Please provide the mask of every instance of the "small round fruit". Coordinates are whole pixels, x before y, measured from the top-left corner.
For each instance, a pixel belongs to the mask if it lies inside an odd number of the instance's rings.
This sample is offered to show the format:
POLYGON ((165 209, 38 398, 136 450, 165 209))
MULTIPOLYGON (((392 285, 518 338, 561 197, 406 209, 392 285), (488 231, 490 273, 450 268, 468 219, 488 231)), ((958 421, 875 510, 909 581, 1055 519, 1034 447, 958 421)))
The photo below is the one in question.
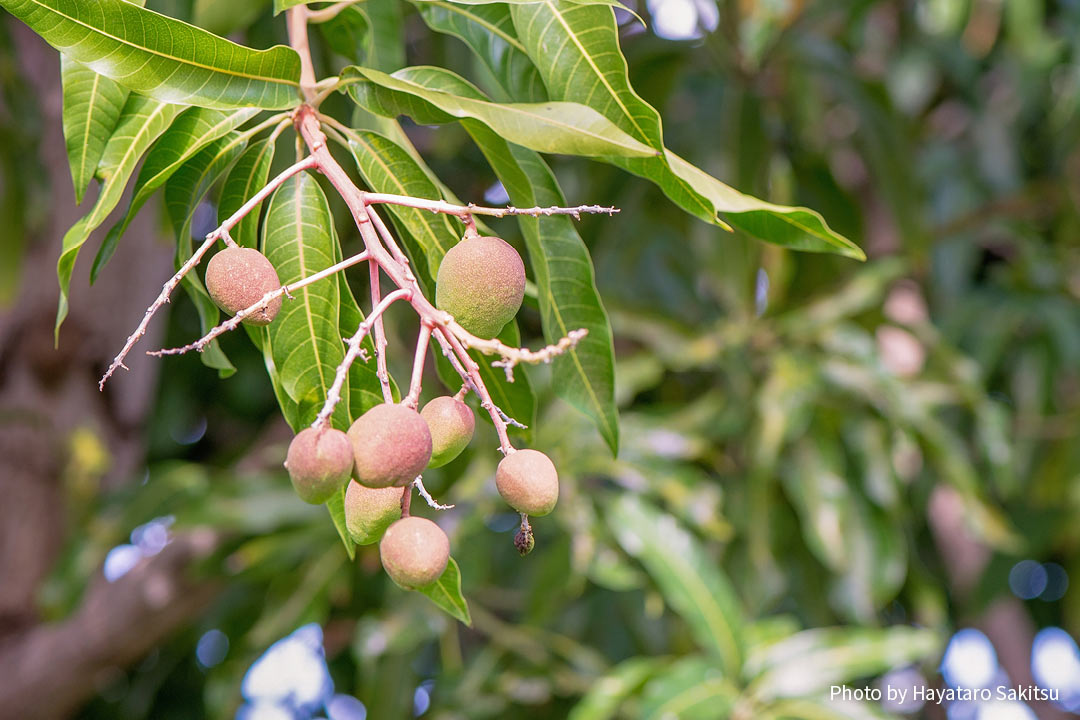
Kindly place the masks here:
POLYGON ((463 328, 481 338, 494 338, 515 315, 521 306, 524 295, 526 276, 522 259, 513 247, 498 237, 469 237, 458 243, 446 253, 438 269, 436 289, 436 307, 450 313, 463 328))
POLYGON ((553 463, 545 454, 535 450, 525 449, 515 452, 505 457, 498 465, 496 475, 496 485, 500 494, 509 505, 520 513, 536 516, 546 515, 552 511, 557 503, 559 492, 558 475, 553 463))
POLYGON ((348 436, 343 431, 330 428, 306 428, 296 435, 290 444, 285 464, 296 492, 306 503, 321 504, 342 488, 349 479, 353 466, 353 452, 348 436))
POLYGON ((381 562, 384 568, 394 582, 405 589, 415 589, 429 584, 437 580, 446 568, 449 557, 449 540, 441 528, 432 521, 419 517, 408 517, 393 523, 386 531, 379 545, 381 562))
POLYGON ((431 458, 432 440, 428 425, 416 411, 403 405, 383 403, 372 408, 355 420, 348 432, 355 459, 356 478, 360 483, 372 488, 379 488, 391 486, 404 486, 410 483, 424 470, 431 458))
POLYGON ((377 542, 391 524, 400 518, 401 510, 402 489, 395 487, 377 488, 369 488, 357 482, 349 482, 345 494, 344 507, 346 527, 354 541, 361 546, 377 542))
POLYGON ((427 423, 431 432, 433 451, 428 467, 439 467, 448 463, 457 457, 472 439, 475 427, 475 419, 471 408, 462 401, 450 396, 440 396, 427 403, 419 413, 427 423))
MULTIPOLYGON (((232 315, 260 301, 266 293, 279 289, 281 285, 277 272, 268 259, 257 250, 251 248, 229 247, 215 254, 208 263, 205 276, 205 285, 210 296, 221 309, 232 315)), ((243 322, 253 325, 267 325, 275 318, 283 303, 280 297, 268 303, 266 307, 244 318, 243 322)))

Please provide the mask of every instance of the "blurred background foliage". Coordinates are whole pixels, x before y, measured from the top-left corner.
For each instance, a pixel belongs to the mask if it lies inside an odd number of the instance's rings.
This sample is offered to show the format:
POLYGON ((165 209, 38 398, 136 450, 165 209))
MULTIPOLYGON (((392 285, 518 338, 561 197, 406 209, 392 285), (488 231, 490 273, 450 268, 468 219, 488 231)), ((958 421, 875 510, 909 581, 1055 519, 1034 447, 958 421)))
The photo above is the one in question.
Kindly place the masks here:
MULTIPOLYGON (((116 493, 97 491, 110 462, 91 430, 71 437, 66 484, 71 525, 66 550, 39 597, 46 618, 70 613, 91 577, 121 571, 187 527, 212 527, 228 534, 223 549, 199 569, 224 581, 209 613, 107 684, 81 715, 87 718, 230 717, 243 717, 433 718, 878 717, 876 707, 826 704, 829 683, 920 671, 931 686, 951 633, 981 622, 995 602, 1019 602, 1032 627, 1080 632, 1080 596, 1064 587, 1080 574, 1076 517, 1080 506, 1080 257, 1077 179, 1080 174, 1080 4, 1072 0, 652 0, 634 5, 649 27, 620 15, 634 87, 665 116, 668 146, 736 187, 772 201, 810 206, 869 253, 869 262, 788 252, 697 222, 667 203, 652 186, 602 165, 564 159, 555 165, 569 200, 619 205, 620 216, 581 221, 616 336, 623 451, 614 459, 588 421, 553 396, 543 368, 527 369, 540 398, 533 445, 551 453, 565 482, 558 512, 536 523, 537 551, 522 561, 511 544, 516 522, 493 490, 495 436, 487 426, 462 458, 424 477, 434 496, 458 507, 441 515, 460 564, 474 627, 456 625, 421 596, 404 594, 384 578, 372 547, 350 564, 324 511, 297 502, 279 465, 288 437, 257 353, 239 336, 224 341, 238 374, 221 382, 195 358, 166 358, 146 438, 146 473, 116 493), (282 656, 297 685, 287 699, 265 679, 282 656), (722 637, 729 623, 739 637, 736 651, 722 637), (1018 567, 1037 567, 1034 592, 1018 567), (956 532, 976 551, 958 553, 956 532)), ((456 38, 430 33, 411 5, 370 0, 365 4, 404 39, 359 25, 350 40, 387 62, 444 63, 490 89, 486 71, 456 38)), ((420 151, 460 197, 499 203, 501 191, 477 150, 457 128, 407 127, 420 151)), ((257 1, 151 0, 149 6, 261 47, 282 40, 283 26, 257 1)), ((6 51, 0 55, 6 114, 0 120, 0 155, 6 164, 23 161, 11 148, 42 142, 6 51)), ((3 212, 24 227, 41 215, 40 186, 5 186, 3 212)), ((195 311, 185 299, 170 313, 168 343, 199 335, 195 311)), ((391 315, 391 347, 408 348, 406 316, 391 315)), ((539 313, 527 306, 519 320, 527 340, 540 338, 539 313)), ((1068 680, 1080 694, 1080 658, 1068 680)), ((512 240, 516 224, 492 224, 512 240)))

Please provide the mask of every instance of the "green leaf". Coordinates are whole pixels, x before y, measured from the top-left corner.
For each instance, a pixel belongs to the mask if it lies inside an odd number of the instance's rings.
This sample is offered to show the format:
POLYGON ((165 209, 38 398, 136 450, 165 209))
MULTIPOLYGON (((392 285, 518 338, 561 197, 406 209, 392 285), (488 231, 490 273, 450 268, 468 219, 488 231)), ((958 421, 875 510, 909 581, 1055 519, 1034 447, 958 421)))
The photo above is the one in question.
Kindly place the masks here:
POLYGON ((710 720, 728 717, 739 695, 739 691, 729 679, 725 678, 713 660, 700 657, 690 657, 681 660, 671 666, 667 671, 648 682, 644 690, 640 717, 644 720, 667 720, 672 717, 681 720, 710 720))
POLYGON ((389 72, 405 65, 404 36, 404 25, 399 0, 366 0, 362 4, 348 7, 331 20, 318 25, 320 31, 332 49, 356 64, 389 72))
MULTIPOLYGON (((535 279, 545 340, 552 343, 581 327, 589 332, 574 348, 554 359, 553 366, 553 386, 557 394, 590 417, 614 454, 618 454, 619 432, 615 396, 615 360, 611 327, 596 287, 593 266, 587 249, 570 218, 563 215, 541 218, 520 216, 519 223, 525 238, 535 279)), ((552 172, 540 156, 530 150, 510 145, 486 128, 471 122, 467 127, 505 187, 513 204, 519 207, 566 205, 566 201, 552 172)))
POLYGON ((767 700, 788 697, 814 696, 828 691, 832 686, 874 677, 894 669, 933 658, 940 649, 940 640, 935 632, 927 629, 898 626, 884 629, 846 627, 813 629, 801 632, 760 649, 748 657, 745 668, 745 677, 753 680, 749 689, 756 697, 767 700))
MULTIPOLYGON (((269 344, 280 382, 286 393, 299 405, 301 425, 309 424, 320 411, 345 352, 340 333, 339 315, 340 293, 337 278, 331 277, 293 292, 294 299, 285 301, 276 319, 268 327, 269 344)), ((291 284, 333 265, 340 260, 340 248, 335 236, 329 205, 317 181, 309 173, 301 173, 285 182, 271 197, 264 226, 262 251, 276 269, 283 285, 291 284)), ((350 422, 348 404, 343 402, 336 407, 332 420, 335 427, 347 429, 350 422)), ((349 397, 347 385, 341 395, 349 397)))
MULTIPOLYGON (((216 182, 222 177, 246 146, 246 134, 233 131, 207 145, 172 175, 166 183, 164 193, 166 209, 175 232, 176 246, 175 265, 179 268, 192 254, 191 222, 198 205, 216 182)), ((196 273, 187 273, 181 284, 195 304, 199 314, 202 332, 206 333, 217 324, 220 316, 217 306, 213 303, 196 273)), ((204 364, 230 375, 234 370, 215 339, 200 355, 204 364)))
POLYGON ((639 559, 656 583, 668 603, 690 626, 702 647, 716 656, 720 662, 720 669, 726 677, 737 677, 741 669, 743 613, 730 582, 716 563, 707 556, 696 540, 669 515, 661 512, 640 498, 626 494, 609 507, 606 518, 620 544, 627 553, 639 559))
MULTIPOLYGON (((348 136, 349 146, 365 183, 371 191, 407 195, 420 198, 441 199, 442 194, 423 170, 406 150, 388 138, 375 132, 360 130, 350 132, 348 136)), ((446 215, 389 204, 385 209, 397 226, 405 231, 405 248, 417 270, 417 275, 426 291, 432 287, 436 270, 444 254, 460 240, 464 228, 456 228, 446 215)))
POLYGON ((457 562, 451 557, 445 570, 438 580, 417 590, 428 597, 441 609, 448 614, 466 625, 471 627, 471 617, 468 606, 461 589, 461 574, 457 562))
POLYGON ((61 69, 63 101, 63 130, 77 203, 81 204, 84 194, 95 174, 109 138, 115 128, 129 93, 127 89, 67 57, 61 55, 61 69))
POLYGON ((93 230, 100 226, 120 201, 126 184, 139 160, 156 138, 164 132, 183 108, 132 94, 126 102, 116 128, 105 147, 99 166, 103 184, 93 209, 81 219, 65 234, 57 267, 61 293, 56 323, 57 334, 68 310, 68 294, 71 277, 79 251, 93 230))
POLYGON ((349 93, 360 106, 386 116, 406 114, 421 124, 444 123, 462 119, 473 119, 482 122, 506 140, 543 152, 591 156, 655 157, 660 154, 624 132, 594 109, 576 102, 509 103, 500 104, 430 89, 416 79, 426 72, 447 73, 440 68, 411 67, 389 75, 373 69, 354 66, 345 69, 340 75, 349 93))
MULTIPOLYGON (((376 373, 374 343, 369 332, 362 345, 369 360, 365 362, 359 358, 351 365, 349 373, 349 394, 348 398, 350 418, 354 420, 368 410, 384 401, 380 382, 376 373)), ((344 274, 339 274, 338 279, 341 302, 339 309, 340 319, 339 333, 343 338, 352 336, 358 328, 364 317, 344 274)), ((400 392, 392 376, 390 380, 392 396, 396 401, 400 401, 400 392)))
POLYGON ((791 700, 784 700, 768 706, 760 715, 766 720, 894 720, 896 716, 888 713, 871 703, 835 700, 828 697, 811 699, 804 698, 791 700))
POLYGON ((705 221, 723 225, 716 213, 725 213, 731 224, 760 239, 794 249, 837 253, 861 259, 864 253, 849 240, 831 230, 818 213, 811 210, 774 205, 742 194, 665 149, 659 113, 636 94, 629 82, 627 64, 621 52, 615 18, 610 8, 548 1, 510 6, 518 37, 541 74, 552 100, 578 102, 592 107, 632 137, 659 152, 654 158, 608 158, 612 163, 657 184, 676 204, 705 221))
MULTIPOLYGON (((268 138, 254 143, 243 152, 224 180, 218 204, 218 222, 222 223, 237 211, 267 183, 276 148, 275 142, 268 138)), ((259 244, 259 225, 262 202, 254 208, 232 229, 230 233, 235 242, 242 247, 257 248, 259 244)))
POLYGON ((508 99, 527 102, 541 102, 547 99, 542 79, 517 36, 508 6, 501 3, 469 5, 443 0, 412 0, 425 22, 432 30, 457 37, 470 47, 504 89, 508 99))
POLYGON ((573 708, 566 720, 607 720, 616 717, 620 706, 624 700, 635 692, 651 676, 670 662, 666 659, 647 657, 636 657, 622 662, 606 675, 595 682, 584 696, 573 708))
POLYGON ((326 502, 326 506, 335 527, 345 547, 348 556, 350 560, 355 559, 356 548, 356 544, 349 533, 346 525, 344 504, 345 488, 343 488, 326 502))
POLYGON ((96 257, 91 270, 91 284, 95 281, 98 274, 111 257, 124 233, 146 201, 182 166, 208 144, 238 127, 258 114, 260 110, 251 108, 234 111, 223 111, 201 108, 191 108, 179 116, 149 151, 136 179, 134 193, 123 219, 111 228, 96 257))
POLYGON ((243 47, 196 27, 120 0, 0 0, 0 5, 16 16, 62 53, 134 91, 167 103, 183 103, 215 108, 259 107, 269 109, 287 109, 299 104, 300 57, 291 48, 280 46, 263 51, 243 47))

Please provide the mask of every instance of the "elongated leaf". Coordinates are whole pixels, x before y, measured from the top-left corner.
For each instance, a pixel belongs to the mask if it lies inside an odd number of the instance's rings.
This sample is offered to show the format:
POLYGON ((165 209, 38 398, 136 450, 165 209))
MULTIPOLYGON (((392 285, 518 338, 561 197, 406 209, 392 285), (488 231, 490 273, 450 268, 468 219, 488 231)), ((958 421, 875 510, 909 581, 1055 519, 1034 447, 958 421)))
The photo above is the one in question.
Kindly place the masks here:
POLYGON ((448 614, 466 625, 471 627, 471 615, 461 589, 461 573, 457 563, 451 556, 445 571, 434 583, 418 588, 418 591, 427 596, 441 609, 448 614))
POLYGON ((885 629, 857 628, 852 627, 816 629, 804 631, 762 648, 746 659, 745 676, 752 680, 751 691, 759 698, 768 700, 773 698, 812 696, 827 692, 832 686, 877 676, 893 669, 928 659, 939 651, 941 641, 934 632, 927 629, 897 626, 885 629))
POLYGON ((741 670, 743 614, 734 591, 725 575, 705 554, 694 538, 669 515, 663 513, 636 496, 624 495, 608 509, 607 520, 620 544, 626 552, 640 560, 672 608, 690 625, 702 646, 718 658, 720 671, 728 678, 736 678, 741 670))
MULTIPOLYGON (((193 254, 191 224, 196 210, 213 185, 222 177, 246 146, 245 134, 233 131, 207 145, 174 173, 166 183, 164 193, 166 209, 176 235, 175 265, 179 267, 193 254)), ((199 314, 202 333, 208 332, 219 321, 219 310, 210 298, 197 274, 188 272, 181 284, 195 304, 199 314)), ((215 340, 200 354, 203 364, 230 374, 235 370, 215 340)))
POLYGON ((641 717, 646 720, 666 720, 673 717, 682 720, 711 720, 728 716, 738 696, 738 690, 732 681, 724 676, 713 660, 701 657, 690 657, 673 664, 668 670, 649 681, 643 693, 641 717))
POLYGON ((257 107, 282 110, 299 104, 300 57, 290 48, 279 46, 262 52, 241 46, 206 31, 121 0, 0 0, 1 5, 67 56, 141 94, 169 103, 184 103, 216 108, 257 107))
MULTIPOLYGON (((518 221, 525 237, 536 285, 545 339, 552 343, 582 327, 589 332, 573 349, 555 358, 553 365, 553 386, 558 394, 591 418, 614 454, 618 454, 619 434, 615 395, 615 361, 611 327, 596 287, 592 262, 586 247, 569 218, 564 216, 540 218, 521 216, 518 221)), ((506 188, 512 203, 520 207, 566 205, 565 200, 550 169, 535 152, 506 143, 486 128, 471 124, 468 128, 506 188)))
MULTIPOLYGON (((266 185, 275 154, 275 143, 268 138, 252 144, 241 155, 225 179, 218 205, 218 222, 223 222, 230 217, 238 210, 257 192, 266 185)), ((242 247, 258 248, 261 204, 250 211, 232 230, 230 234, 236 243, 242 247)))
POLYGON ((348 556, 350 560, 355 559, 356 548, 356 544, 349 533, 346 525, 344 503, 345 488, 343 488, 326 502, 326 506, 332 521, 345 547, 348 556))
POLYGON ((504 89, 508 100, 527 102, 541 102, 547 99, 546 91, 539 73, 529 57, 523 44, 518 40, 508 6, 501 3, 469 5, 443 0, 412 0, 425 22, 432 30, 457 37, 470 47, 504 89))
POLYGON ((638 96, 629 83, 626 61, 621 52, 615 20, 611 8, 550 1, 510 5, 518 37, 539 70, 552 100, 578 102, 592 107, 632 137, 661 153, 653 158, 609 158, 612 163, 657 184, 680 207, 706 221, 721 224, 716 213, 724 213, 731 224, 760 239, 800 250, 834 252, 856 258, 864 257, 862 251, 849 240, 831 230, 818 213, 811 210, 774 205, 742 194, 665 149, 660 117, 656 110, 638 96))
POLYGON ((600 678, 574 707, 566 720, 609 720, 615 717, 622 702, 639 688, 646 680, 669 662, 660 658, 638 657, 623 661, 604 677, 600 678))
POLYGON ((226 4, 218 0, 195 0, 193 8, 193 24, 219 35, 225 36, 249 25, 256 20, 270 4, 269 0, 232 0, 226 4))
MULTIPOLYGON (((288 395, 300 406, 302 424, 310 424, 320 410, 345 353, 339 329, 340 291, 335 277, 327 279, 292 292, 295 299, 285 301, 275 321, 268 326, 268 338, 280 382, 288 395)), ((263 234, 263 252, 277 270, 280 281, 287 285, 325 269, 338 261, 341 252, 335 239, 328 202, 316 180, 306 172, 285 182, 274 194, 269 203, 263 234)), ((335 427, 346 430, 350 421, 347 403, 339 403, 332 419, 335 427)), ((343 391, 343 397, 348 397, 347 386, 343 391)))
POLYGON ((164 104, 146 97, 131 95, 125 105, 116 128, 105 147, 99 167, 104 181, 99 195, 91 212, 80 220, 65 234, 57 269, 61 293, 56 324, 57 333, 68 311, 68 293, 71 276, 78 253, 92 231, 101 225, 120 200, 125 186, 139 160, 156 138, 163 133, 183 108, 164 104))
POLYGON ((441 68, 412 67, 390 75, 371 69, 353 66, 342 72, 341 77, 354 100, 364 108, 390 116, 404 113, 423 123, 443 123, 458 119, 472 119, 480 121, 507 140, 543 152, 590 156, 657 157, 659 153, 623 131, 591 107, 575 102, 556 102, 499 104, 430 89, 414 79, 427 70, 445 73, 441 68))
POLYGON ((61 56, 61 69, 63 100, 63 130, 77 203, 81 204, 83 196, 95 174, 109 138, 116 126, 129 92, 126 88, 65 56, 61 56))
POLYGON ((96 257, 91 270, 91 283, 95 281, 98 274, 113 254, 123 234, 145 202, 182 166, 202 148, 257 115, 260 110, 251 108, 232 111, 223 111, 201 108, 191 108, 182 114, 152 147, 145 160, 136 179, 134 194, 123 219, 111 228, 96 257))

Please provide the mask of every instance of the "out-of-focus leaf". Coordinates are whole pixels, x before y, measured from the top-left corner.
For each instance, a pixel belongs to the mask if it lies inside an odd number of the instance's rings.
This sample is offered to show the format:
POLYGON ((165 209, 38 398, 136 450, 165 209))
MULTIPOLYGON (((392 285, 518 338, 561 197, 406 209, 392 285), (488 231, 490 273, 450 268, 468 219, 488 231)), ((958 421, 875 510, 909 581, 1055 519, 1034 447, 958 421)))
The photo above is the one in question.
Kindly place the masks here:
POLYGON ((354 63, 386 72, 391 72, 405 65, 403 20, 399 0, 367 0, 363 3, 345 8, 333 19, 317 26, 332 49, 354 63))
POLYGON ((284 45, 261 51, 240 46, 206 31, 122 0, 0 0, 0 4, 68 57, 140 94, 168 103, 182 103, 217 108, 261 107, 268 109, 284 109, 299 105, 300 58, 296 52, 284 45))
POLYGON ((637 691, 646 680, 668 663, 662 658, 639 657, 622 662, 604 677, 598 679, 592 687, 574 707, 566 720, 607 720, 616 717, 619 707, 626 698, 637 691))
POLYGON ((711 720, 728 716, 739 696, 739 690, 733 682, 727 678, 712 659, 701 657, 690 657, 679 661, 647 683, 644 690, 640 717, 644 720, 666 720, 671 717, 683 720, 711 720))
POLYGON ((542 79, 518 38, 507 4, 497 3, 468 5, 446 0, 414 0, 414 4, 429 27, 436 31, 457 37, 470 47, 501 85, 508 99, 523 102, 541 102, 547 99, 542 79))
POLYGON ((812 696, 828 691, 831 686, 877 676, 890 670, 926 660, 939 651, 941 642, 936 633, 927 629, 898 626, 884 629, 862 628, 831 628, 806 630, 759 649, 747 657, 744 673, 747 679, 752 679, 752 691, 756 697, 768 700, 784 697, 812 696))
POLYGON ((439 68, 411 67, 390 75, 371 69, 353 66, 342 72, 341 76, 350 95, 362 107, 392 117, 405 113, 420 123, 444 123, 462 119, 472 119, 483 123, 506 140, 543 152, 589 156, 638 157, 653 156, 657 153, 619 128, 594 109, 576 102, 496 103, 429 89, 415 79, 426 71, 449 72, 439 68))
POLYGON ((116 127, 104 149, 98 171, 103 180, 102 188, 91 212, 80 220, 65 234, 57 267, 61 293, 56 322, 57 333, 68 312, 68 290, 77 255, 93 230, 100 226, 119 202, 126 184, 139 160, 156 138, 166 130, 183 108, 175 105, 166 105, 146 97, 131 95, 127 100, 116 127))
POLYGON ((672 608, 691 626, 701 646, 719 659, 719 671, 727 677, 736 677, 741 668, 743 614, 733 588, 723 572, 706 555, 696 540, 669 515, 663 513, 634 495, 626 494, 610 505, 606 519, 617 539, 625 551, 642 562, 672 608))
POLYGON ((826 698, 805 698, 781 701, 771 705, 762 711, 761 717, 770 720, 891 720, 896 717, 879 709, 875 704, 826 698))
POLYGON ((442 610, 467 626, 471 626, 472 621, 468 606, 461 589, 461 573, 457 563, 451 556, 446 568, 437 581, 416 590, 428 597, 442 610))
POLYGON ((218 0, 195 0, 193 8, 193 24, 219 35, 228 35, 237 30, 247 26, 259 17, 270 4, 269 0, 232 0, 226 4, 218 0))

